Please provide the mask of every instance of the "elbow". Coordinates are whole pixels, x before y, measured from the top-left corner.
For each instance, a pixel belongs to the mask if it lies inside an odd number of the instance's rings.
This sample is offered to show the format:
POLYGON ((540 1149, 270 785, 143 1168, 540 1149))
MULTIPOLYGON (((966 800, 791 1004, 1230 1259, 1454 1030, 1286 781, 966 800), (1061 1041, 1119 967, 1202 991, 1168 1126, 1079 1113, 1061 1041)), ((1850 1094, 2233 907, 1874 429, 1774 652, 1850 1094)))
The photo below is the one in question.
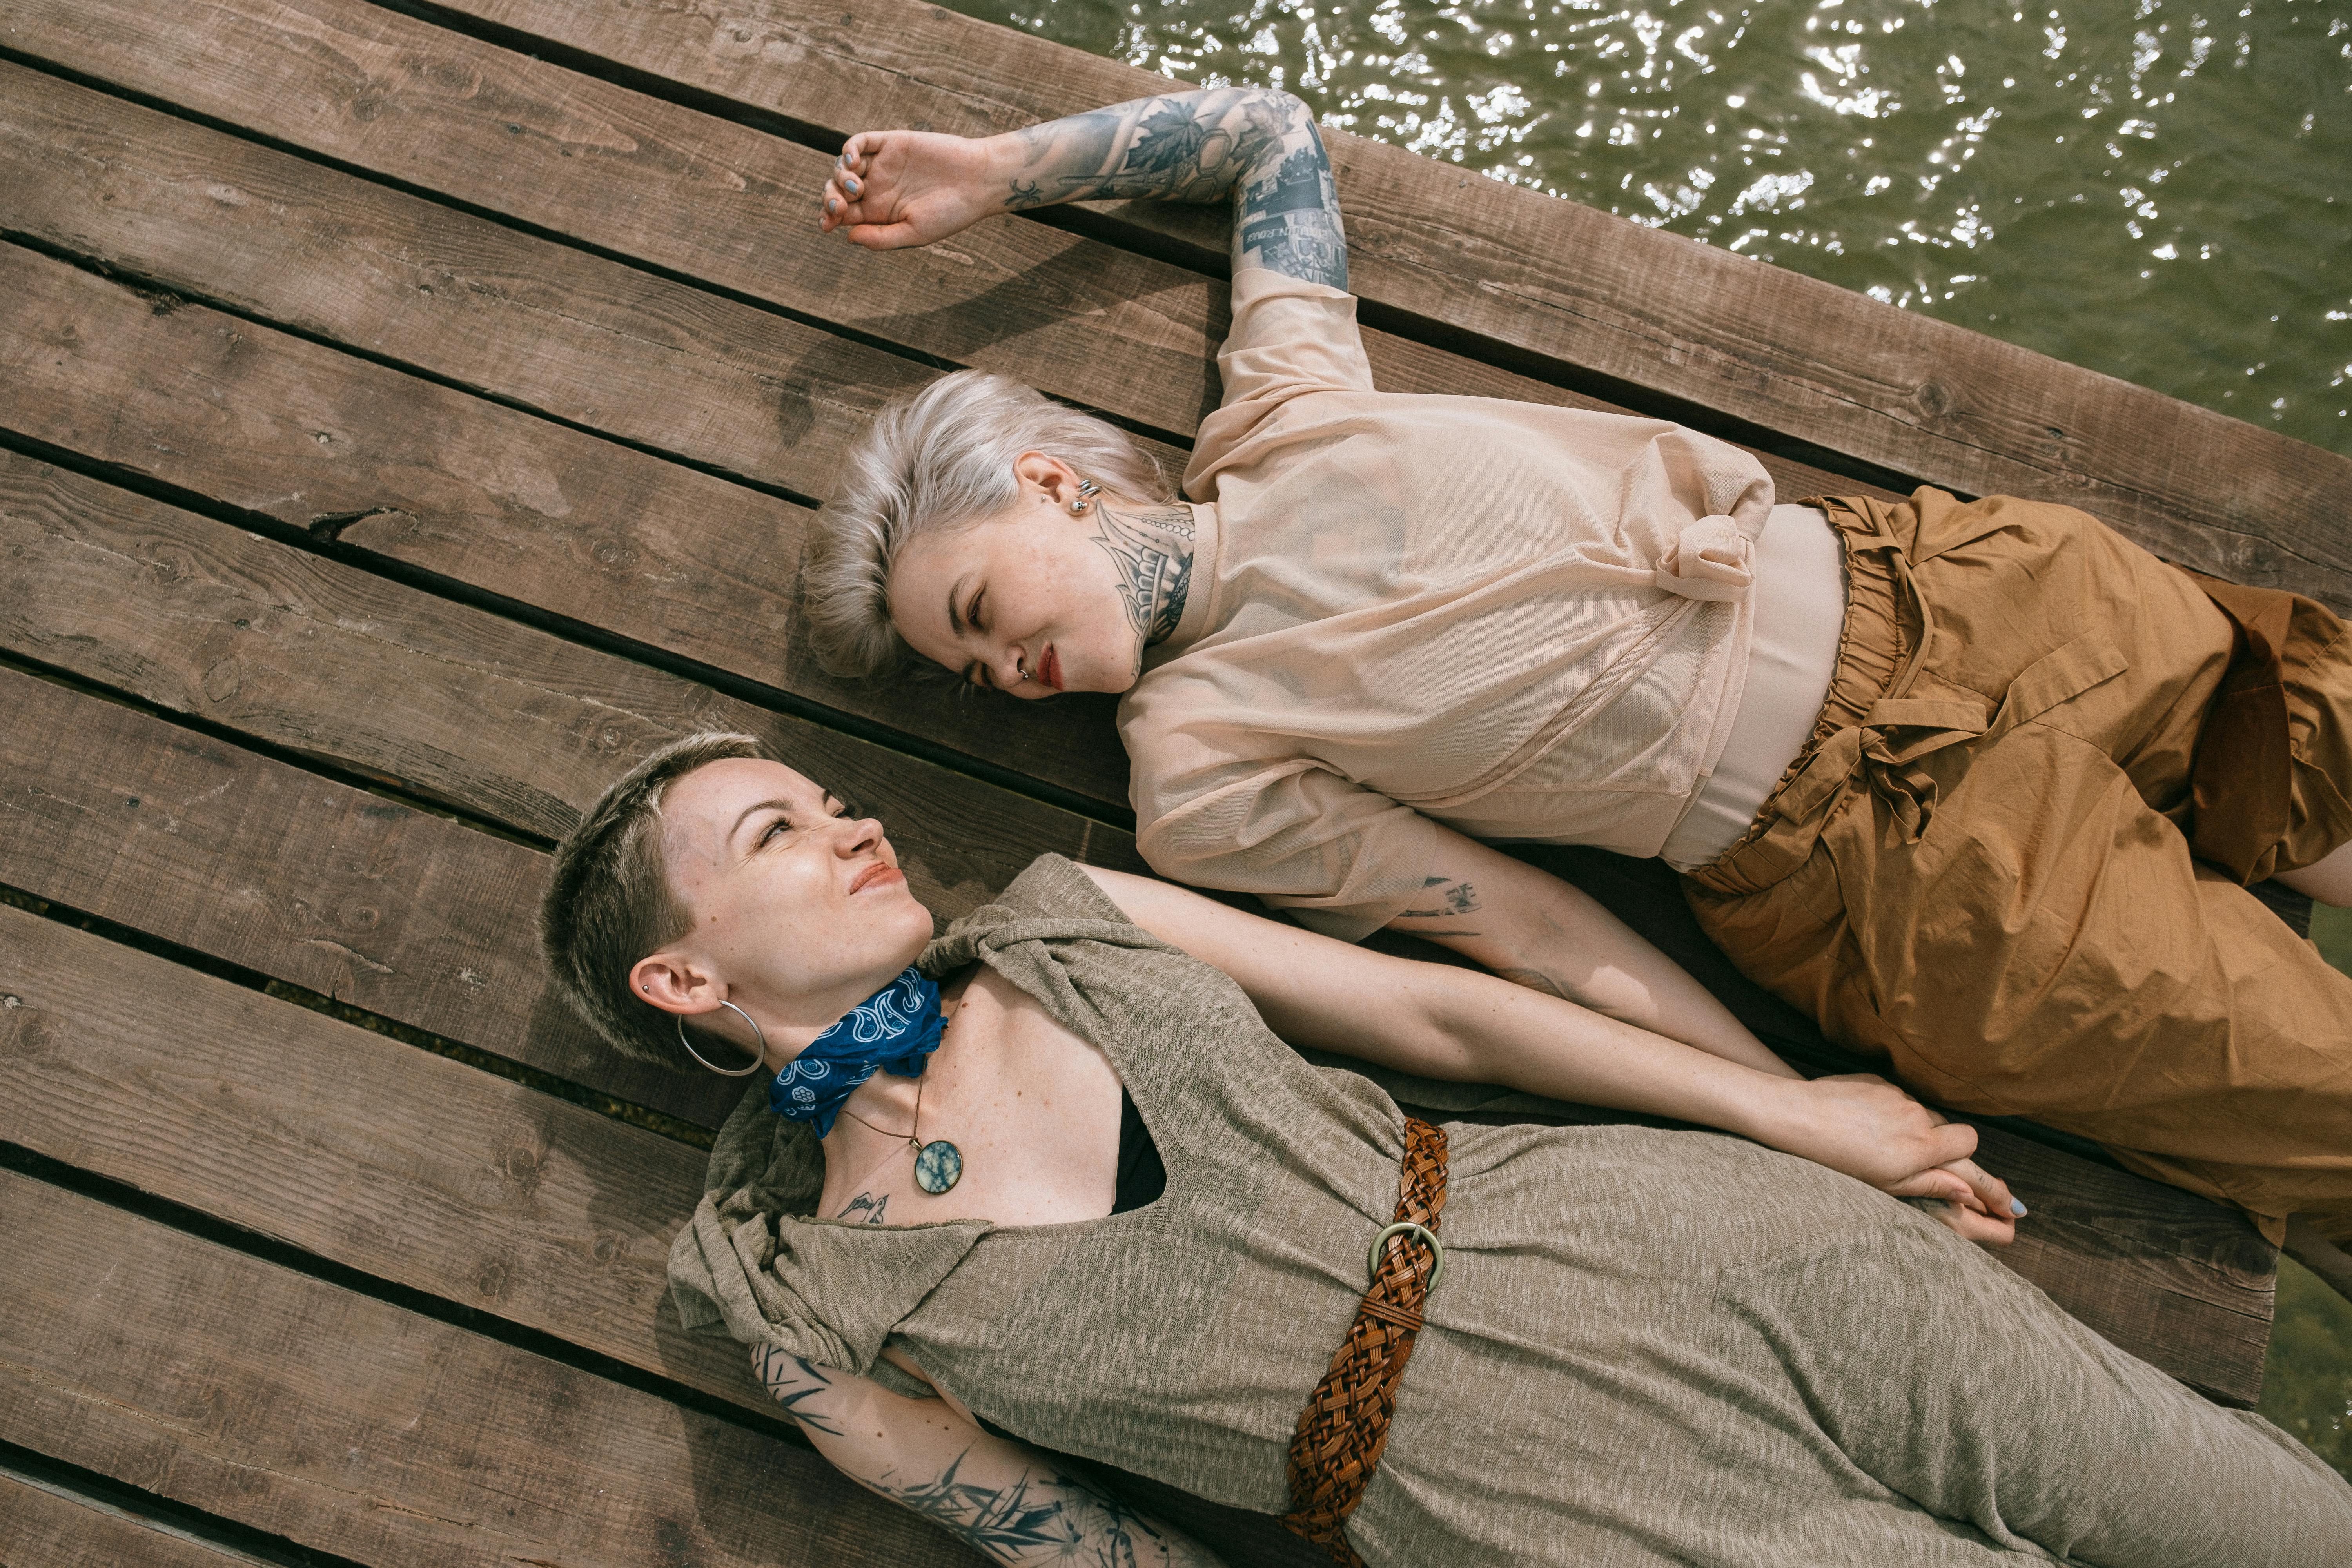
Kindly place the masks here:
POLYGON ((1414 1044, 1415 1070, 1430 1077, 1452 1081, 1498 1082, 1488 1048, 1492 1019, 1481 1016, 1475 981, 1488 978, 1470 970, 1439 964, 1406 1026, 1414 1044))
POLYGON ((1263 105, 1276 115, 1286 132, 1294 132, 1302 127, 1312 125, 1316 117, 1313 108, 1295 93, 1280 88, 1252 89, 1253 100, 1263 105))

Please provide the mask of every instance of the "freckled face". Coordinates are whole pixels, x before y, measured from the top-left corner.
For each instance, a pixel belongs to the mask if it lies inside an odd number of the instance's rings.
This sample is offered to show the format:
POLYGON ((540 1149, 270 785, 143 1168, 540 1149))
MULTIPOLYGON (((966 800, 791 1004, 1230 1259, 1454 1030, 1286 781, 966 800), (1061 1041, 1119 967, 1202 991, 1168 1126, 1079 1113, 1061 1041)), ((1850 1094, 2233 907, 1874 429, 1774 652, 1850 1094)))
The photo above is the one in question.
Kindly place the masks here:
POLYGON ((1041 505, 1025 491, 1020 503, 998 519, 922 538, 901 551, 890 574, 888 595, 893 625, 916 652, 973 683, 1031 700, 1065 691, 1125 692, 1137 679, 1137 633, 1120 594, 1116 563, 1095 540, 1093 512, 1075 517, 1056 506, 1041 505))
POLYGON ((722 994, 764 1019, 821 1030, 881 986, 918 957, 933 931, 930 914, 913 896, 877 820, 850 817, 840 800, 780 763, 730 758, 704 766, 671 784, 663 799, 664 850, 673 886, 696 922, 688 935, 674 945, 725 987, 722 994))

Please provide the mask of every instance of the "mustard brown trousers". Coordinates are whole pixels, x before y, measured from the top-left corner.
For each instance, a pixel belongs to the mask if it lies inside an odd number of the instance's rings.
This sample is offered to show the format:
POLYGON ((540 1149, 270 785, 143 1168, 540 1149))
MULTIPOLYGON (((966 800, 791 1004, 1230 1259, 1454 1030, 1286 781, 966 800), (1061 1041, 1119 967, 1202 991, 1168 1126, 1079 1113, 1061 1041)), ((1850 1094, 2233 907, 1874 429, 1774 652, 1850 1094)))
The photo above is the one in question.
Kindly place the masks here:
POLYGON ((1925 488, 1906 502, 1819 500, 1846 548, 1848 616, 1828 701, 1811 740, 1741 842, 1684 884, 1701 925, 1744 971, 1924 1097, 1969 1112, 2018 1115, 2096 1140, 2131 1170, 2242 1207, 2274 1241, 2294 1212, 2337 1241, 2352 1239, 2352 984, 2250 893, 2247 882, 2319 860, 2352 836, 2352 639, 2336 616, 2308 599, 2192 578, 2070 507, 1999 498, 1969 503, 1925 488))

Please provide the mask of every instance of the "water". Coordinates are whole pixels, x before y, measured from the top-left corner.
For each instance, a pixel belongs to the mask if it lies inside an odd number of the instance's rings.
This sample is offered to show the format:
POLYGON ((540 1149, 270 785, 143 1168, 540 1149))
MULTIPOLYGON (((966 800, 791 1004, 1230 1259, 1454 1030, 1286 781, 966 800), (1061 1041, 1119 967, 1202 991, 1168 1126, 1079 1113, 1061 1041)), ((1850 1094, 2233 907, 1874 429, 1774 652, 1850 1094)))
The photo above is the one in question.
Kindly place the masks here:
POLYGON ((1265 0, 950 0, 954 8, 1199 84, 1278 84, 1305 97, 1328 123, 1752 256, 2352 455, 2352 0, 1786 0, 1617 3, 1613 0, 1349 0, 1287 7, 1265 0))

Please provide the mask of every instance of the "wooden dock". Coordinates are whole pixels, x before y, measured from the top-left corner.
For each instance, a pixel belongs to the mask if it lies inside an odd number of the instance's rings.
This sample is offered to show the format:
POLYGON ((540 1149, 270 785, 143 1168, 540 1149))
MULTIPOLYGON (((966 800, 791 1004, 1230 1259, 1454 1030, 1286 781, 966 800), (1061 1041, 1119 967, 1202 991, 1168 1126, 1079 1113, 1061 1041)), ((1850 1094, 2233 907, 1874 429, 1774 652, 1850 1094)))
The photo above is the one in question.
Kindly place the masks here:
MULTIPOLYGON (((1215 395, 1224 242, 1216 214, 1110 205, 991 223, 931 249, 877 258, 817 235, 812 197, 845 132, 891 124, 982 133, 1151 90, 1160 79, 902 0, 0 0, 0 1564, 896 1564, 971 1560, 945 1536, 838 1479, 765 1405, 735 1346, 684 1334, 664 1299, 667 1243, 699 1190, 700 1146, 740 1089, 613 1061, 545 991, 530 933, 551 844, 622 766, 682 731, 745 728, 887 820, 925 901, 945 918, 973 906, 1042 851, 1137 866, 1108 702, 991 703, 833 681, 809 658, 793 602, 801 545, 843 444, 880 401, 957 365, 995 369, 1118 417, 1178 458, 1215 395)), ((1346 135, 1331 141, 1380 384, 1664 414, 1755 447, 1789 496, 1928 483, 2077 502, 2175 561, 2352 605, 2352 460, 1754 262, 1346 135)), ((2091 1324, 2218 1399, 2252 1402, 2269 1326, 2273 1255, 2241 1219, 2028 1130, 1990 1129, 1986 1156, 2035 1210, 2007 1261, 2091 1324)), ((1817 1061, 1827 1048, 1699 944, 1662 867, 1569 853, 1564 867, 1696 968, 1778 1045, 1817 1061)), ((1242 1564, 1318 1562, 1268 1522, 1143 1489, 1242 1564)))

